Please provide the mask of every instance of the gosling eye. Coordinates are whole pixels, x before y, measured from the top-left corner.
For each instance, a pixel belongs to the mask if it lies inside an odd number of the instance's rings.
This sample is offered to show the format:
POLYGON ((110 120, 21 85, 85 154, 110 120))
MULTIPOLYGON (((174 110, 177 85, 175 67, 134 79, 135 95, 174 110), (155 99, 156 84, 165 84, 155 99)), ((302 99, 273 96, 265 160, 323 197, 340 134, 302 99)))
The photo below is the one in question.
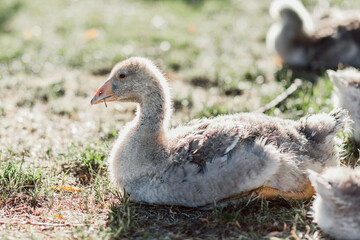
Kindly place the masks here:
POLYGON ((122 73, 118 73, 117 77, 118 79, 122 79, 126 77, 126 74, 122 73))

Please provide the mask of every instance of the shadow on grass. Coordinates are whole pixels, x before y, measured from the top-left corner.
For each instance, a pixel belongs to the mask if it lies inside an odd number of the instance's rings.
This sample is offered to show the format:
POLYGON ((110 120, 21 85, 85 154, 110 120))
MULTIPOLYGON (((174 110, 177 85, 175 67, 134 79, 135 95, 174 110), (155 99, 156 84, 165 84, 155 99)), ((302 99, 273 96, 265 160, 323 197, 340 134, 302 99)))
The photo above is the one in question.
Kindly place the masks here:
POLYGON ((111 206, 107 225, 114 239, 127 238, 131 239, 136 238, 167 238, 174 239, 197 238, 224 239, 222 238, 242 238, 259 239, 265 237, 269 237, 269 233, 277 237, 287 237, 296 235, 298 231, 306 232, 306 234, 314 234, 316 228, 311 224, 311 220, 307 216, 307 212, 311 202, 310 200, 304 201, 290 201, 282 200, 268 201, 264 199, 248 199, 222 208, 216 207, 211 210, 202 210, 194 208, 189 208, 172 206, 148 205, 131 202, 127 195, 111 206))
POLYGON ((62 171, 66 173, 70 173, 78 179, 81 184, 88 185, 93 183, 97 176, 104 176, 106 172, 107 167, 106 165, 107 149, 101 146, 97 147, 88 145, 85 149, 81 150, 75 149, 77 148, 71 149, 64 157, 68 160, 62 164, 62 171))

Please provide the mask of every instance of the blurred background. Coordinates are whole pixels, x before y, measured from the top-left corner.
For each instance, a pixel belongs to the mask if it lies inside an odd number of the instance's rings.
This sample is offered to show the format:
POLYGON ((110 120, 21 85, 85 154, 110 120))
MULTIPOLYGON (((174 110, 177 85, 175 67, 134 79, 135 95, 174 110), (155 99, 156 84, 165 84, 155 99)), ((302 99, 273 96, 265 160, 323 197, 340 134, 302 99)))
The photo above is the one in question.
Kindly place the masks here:
POLYGON ((143 0, 138 1, 107 0, 102 2, 87 0, 45 1, 3 0, 0 8, 0 113, 1 117, 0 142, 4 149, 17 149, 21 154, 25 148, 38 158, 41 151, 46 156, 49 149, 63 151, 65 146, 84 145, 97 142, 106 137, 114 138, 125 122, 132 119, 135 107, 122 104, 111 104, 108 109, 100 105, 90 107, 89 103, 92 96, 105 80, 113 65, 117 62, 132 56, 142 56, 150 58, 166 73, 172 88, 175 111, 173 126, 196 117, 210 116, 224 113, 253 110, 282 90, 282 85, 274 82, 273 74, 277 69, 272 56, 265 50, 265 40, 266 32, 271 22, 268 12, 270 1, 202 1, 198 0, 160 1, 143 0))

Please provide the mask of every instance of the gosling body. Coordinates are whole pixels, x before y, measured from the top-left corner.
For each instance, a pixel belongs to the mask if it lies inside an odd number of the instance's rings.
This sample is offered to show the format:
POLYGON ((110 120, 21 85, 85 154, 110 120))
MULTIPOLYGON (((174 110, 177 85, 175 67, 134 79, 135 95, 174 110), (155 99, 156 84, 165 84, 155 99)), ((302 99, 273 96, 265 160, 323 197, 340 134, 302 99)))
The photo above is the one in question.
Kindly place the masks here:
POLYGON ((303 199, 311 197, 313 192, 305 169, 320 171, 327 166, 335 166, 339 164, 335 135, 346 122, 347 114, 343 109, 336 109, 329 114, 321 114, 305 117, 298 121, 284 120, 259 114, 246 113, 220 116, 209 119, 197 119, 177 128, 169 129, 168 125, 171 114, 169 89, 165 78, 150 60, 142 58, 131 58, 114 66, 108 81, 99 89, 92 100, 92 104, 100 103, 105 99, 109 101, 129 101, 138 103, 137 115, 134 120, 125 126, 114 145, 109 158, 109 170, 111 179, 118 188, 129 193, 132 200, 152 204, 179 205, 193 207, 212 205, 214 201, 221 202, 255 193, 268 198, 280 196, 291 199, 303 199))

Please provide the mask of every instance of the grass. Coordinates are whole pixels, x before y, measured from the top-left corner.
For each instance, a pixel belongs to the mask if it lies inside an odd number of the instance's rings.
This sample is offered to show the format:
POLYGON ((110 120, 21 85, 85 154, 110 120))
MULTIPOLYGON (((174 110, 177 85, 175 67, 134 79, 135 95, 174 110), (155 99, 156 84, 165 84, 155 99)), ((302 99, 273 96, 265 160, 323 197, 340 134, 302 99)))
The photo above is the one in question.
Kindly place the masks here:
POLYGON ((95 180, 99 176, 104 176, 106 171, 106 165, 105 160, 108 154, 104 151, 109 149, 102 147, 94 147, 88 146, 80 152, 75 149, 69 151, 69 153, 64 156, 67 160, 62 166, 64 172, 68 174, 69 173, 73 174, 76 177, 84 184, 88 184, 93 183, 95 177, 95 180))
POLYGON ((166 234, 170 234, 171 238, 177 239, 190 238, 198 239, 203 238, 215 239, 222 238, 230 238, 261 239, 265 236, 282 238, 282 237, 298 235, 300 239, 306 236, 312 236, 319 233, 315 226, 311 222, 307 216, 307 210, 311 204, 311 201, 290 202, 285 200, 279 200, 270 202, 263 199, 250 199, 246 202, 241 202, 222 208, 215 206, 213 210, 201 210, 189 208, 162 206, 149 206, 129 202, 128 197, 120 198, 120 204, 113 205, 109 214, 109 226, 114 234, 113 238, 127 238, 131 237, 140 238, 160 238, 166 234), (141 228, 145 225, 148 228, 141 228))
MULTIPOLYGON (((306 73, 275 67, 274 54, 266 52, 265 45, 266 32, 272 22, 268 14, 269 1, 222 1, 184 0, 180 1, 150 0, 107 0, 101 5, 91 0, 75 1, 51 1, 44 5, 42 0, 24 1, 5 1, 0 7, 0 122, 0 239, 62 239, 66 238, 89 239, 220 239, 328 239, 326 235, 319 230, 308 215, 312 201, 269 201, 253 198, 223 208, 214 204, 214 210, 209 210, 164 206, 151 206, 131 202, 127 195, 121 196, 110 182, 107 170, 107 157, 120 129, 134 116, 135 106, 130 104, 108 104, 108 109, 100 105, 91 107, 89 103, 92 95, 105 80, 114 63, 131 56, 144 56, 153 59, 168 77, 172 92, 174 107, 172 127, 195 118, 256 110, 273 99, 290 86, 296 77, 304 81, 299 89, 276 107, 268 110, 266 114, 295 120, 307 114, 330 111, 332 85, 324 73, 306 73)), ((359 148, 346 132, 339 135, 343 143, 343 166, 359 166, 359 148)), ((358 1, 333 0, 330 5, 347 9, 360 7, 358 1)), ((305 0, 305 4, 311 9, 315 7, 317 0, 305 0)))
MULTIPOLYGON (((267 113, 270 115, 276 115, 279 113, 285 113, 285 116, 292 118, 299 118, 307 114, 311 114, 319 112, 330 112, 332 105, 331 99, 332 91, 332 85, 327 76, 322 75, 314 82, 305 80, 296 92, 289 98, 282 102, 274 108, 270 109, 267 113)), ((295 79, 292 73, 286 73, 286 75, 281 78, 281 84, 285 88, 289 87, 294 79, 295 79)), ((271 101, 272 97, 267 97, 262 99, 266 102, 271 101)))
POLYGON ((6 199, 10 195, 25 191, 31 191, 31 189, 35 189, 40 187, 43 180, 43 173, 39 170, 33 167, 27 168, 25 170, 22 164, 23 163, 9 162, 1 166, 0 173, 0 192, 2 193, 1 198, 6 199))
POLYGON ((360 166, 360 148, 359 143, 356 143, 354 139, 348 134, 344 133, 343 135, 345 135, 344 139, 346 139, 343 143, 343 151, 342 155, 343 155, 342 161, 342 165, 347 166, 356 167, 360 166))

